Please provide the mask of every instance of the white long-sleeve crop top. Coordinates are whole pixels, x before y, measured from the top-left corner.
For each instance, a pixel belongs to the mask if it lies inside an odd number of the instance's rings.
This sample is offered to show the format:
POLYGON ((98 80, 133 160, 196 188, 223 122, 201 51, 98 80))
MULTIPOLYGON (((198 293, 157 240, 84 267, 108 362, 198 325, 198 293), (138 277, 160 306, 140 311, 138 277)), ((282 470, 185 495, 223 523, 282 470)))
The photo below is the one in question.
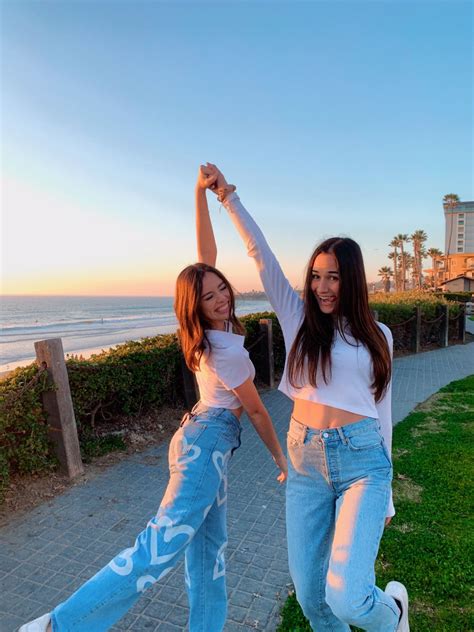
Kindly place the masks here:
MULTIPOLYGON (((387 450, 391 455, 392 433, 391 396, 391 382, 382 398, 376 404, 371 386, 373 379, 372 361, 369 351, 346 331, 345 338, 337 331, 331 351, 332 370, 330 379, 325 383, 319 368, 316 377, 317 387, 310 386, 309 382, 301 384, 301 388, 296 388, 291 385, 288 378, 286 361, 279 389, 292 399, 299 398, 334 407, 367 417, 378 419, 380 428, 387 450)), ((282 329, 287 354, 289 353, 304 316, 303 301, 290 285, 259 227, 241 203, 237 194, 233 193, 224 200, 224 205, 246 246, 248 255, 255 260, 266 294, 279 320, 282 329)), ((393 339, 390 329, 382 323, 377 323, 387 339, 391 355, 393 352, 393 339)), ((391 499, 387 516, 394 515, 393 503, 391 499)))
POLYGON ((244 347, 244 336, 230 332, 215 330, 205 330, 212 349, 206 349, 201 357, 199 368, 195 373, 200 393, 200 400, 205 406, 233 409, 241 407, 240 401, 234 393, 232 389, 242 385, 248 378, 255 379, 255 368, 249 357, 249 353, 244 347))

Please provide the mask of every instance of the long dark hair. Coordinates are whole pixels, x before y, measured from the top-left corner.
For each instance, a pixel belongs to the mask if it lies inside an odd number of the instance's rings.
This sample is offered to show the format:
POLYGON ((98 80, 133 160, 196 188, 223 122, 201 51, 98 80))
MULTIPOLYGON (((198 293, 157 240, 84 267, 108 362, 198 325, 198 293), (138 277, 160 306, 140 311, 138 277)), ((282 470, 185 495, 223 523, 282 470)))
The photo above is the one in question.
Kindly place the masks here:
POLYGON ((225 283, 230 295, 230 311, 229 320, 235 333, 244 334, 245 330, 235 314, 235 298, 233 289, 224 275, 214 267, 203 263, 197 263, 184 268, 177 278, 174 305, 174 309, 180 326, 180 343, 187 366, 190 370, 195 371, 199 368, 199 363, 206 347, 211 351, 211 345, 204 331, 211 328, 211 324, 203 315, 201 296, 202 292, 203 278, 206 272, 211 272, 215 274, 225 283))
POLYGON ((369 307, 367 285, 361 249, 355 241, 349 238, 334 237, 326 240, 317 247, 310 258, 307 269, 304 288, 304 318, 288 356, 288 375, 291 386, 298 388, 301 384, 301 380, 309 379, 310 384, 315 388, 317 371, 319 364, 325 384, 331 377, 331 347, 337 329, 346 341, 346 326, 358 343, 362 343, 368 350, 372 358, 373 372, 372 387, 376 403, 381 399, 390 381, 391 375, 391 361, 390 352, 386 338, 376 322, 369 307), (336 313, 328 314, 323 313, 311 288, 313 264, 319 253, 329 253, 334 255, 338 263, 340 283, 336 313))

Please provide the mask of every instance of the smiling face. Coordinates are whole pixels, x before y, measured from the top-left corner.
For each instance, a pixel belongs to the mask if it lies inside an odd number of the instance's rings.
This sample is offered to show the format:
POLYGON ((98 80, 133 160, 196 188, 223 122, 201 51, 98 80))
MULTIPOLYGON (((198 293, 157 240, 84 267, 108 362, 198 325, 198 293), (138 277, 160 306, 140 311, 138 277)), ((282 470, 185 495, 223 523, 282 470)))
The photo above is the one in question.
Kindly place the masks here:
POLYGON ((202 284, 201 301, 200 306, 204 317, 210 324, 212 329, 225 330, 225 321, 229 320, 231 304, 231 296, 229 287, 219 276, 212 272, 208 271, 203 275, 202 284))
POLYGON ((335 255, 331 253, 322 252, 317 255, 313 263, 312 272, 311 289, 315 297, 322 312, 326 314, 330 314, 336 311, 339 297, 340 281, 339 267, 335 255))

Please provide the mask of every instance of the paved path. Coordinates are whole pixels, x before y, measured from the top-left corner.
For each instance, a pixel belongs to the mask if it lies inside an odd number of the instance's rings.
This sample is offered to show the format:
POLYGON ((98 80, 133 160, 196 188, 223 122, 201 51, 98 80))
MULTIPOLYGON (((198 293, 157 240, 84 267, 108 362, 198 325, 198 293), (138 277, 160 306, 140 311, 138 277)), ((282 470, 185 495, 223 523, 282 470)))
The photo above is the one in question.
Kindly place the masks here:
MULTIPOLYGON (((33 510, 26 516, 0 531, 0 632, 13 632, 18 625, 47 611, 61 601, 122 549, 130 545, 155 511, 167 481, 167 446, 160 446, 130 457, 88 482, 76 486, 57 498, 33 510)), ((275 631, 282 602, 285 598, 290 581, 286 558, 284 507, 284 489, 275 482, 275 467, 250 425, 244 421, 243 444, 232 459, 229 477, 229 543, 227 551, 227 576, 230 600, 226 632, 241 632, 253 630, 275 631)), ((474 343, 397 359, 394 364, 394 422, 398 422, 416 405, 447 383, 474 373, 474 343)), ((162 581, 149 590, 113 630, 176 632, 186 629, 187 609, 182 564, 162 581)), ((264 394, 264 399, 283 442, 290 412, 290 401, 276 390, 264 394)))

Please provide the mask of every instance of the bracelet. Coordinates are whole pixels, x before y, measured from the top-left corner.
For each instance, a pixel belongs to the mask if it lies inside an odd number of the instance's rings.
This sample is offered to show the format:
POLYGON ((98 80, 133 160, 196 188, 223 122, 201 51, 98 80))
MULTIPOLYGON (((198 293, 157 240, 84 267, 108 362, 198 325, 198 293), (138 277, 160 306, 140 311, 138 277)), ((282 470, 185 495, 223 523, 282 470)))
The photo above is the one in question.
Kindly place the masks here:
POLYGON ((236 191, 236 187, 235 185, 227 184, 226 186, 218 188, 216 192, 217 192, 217 198, 220 203, 223 203, 228 195, 231 193, 236 191))

